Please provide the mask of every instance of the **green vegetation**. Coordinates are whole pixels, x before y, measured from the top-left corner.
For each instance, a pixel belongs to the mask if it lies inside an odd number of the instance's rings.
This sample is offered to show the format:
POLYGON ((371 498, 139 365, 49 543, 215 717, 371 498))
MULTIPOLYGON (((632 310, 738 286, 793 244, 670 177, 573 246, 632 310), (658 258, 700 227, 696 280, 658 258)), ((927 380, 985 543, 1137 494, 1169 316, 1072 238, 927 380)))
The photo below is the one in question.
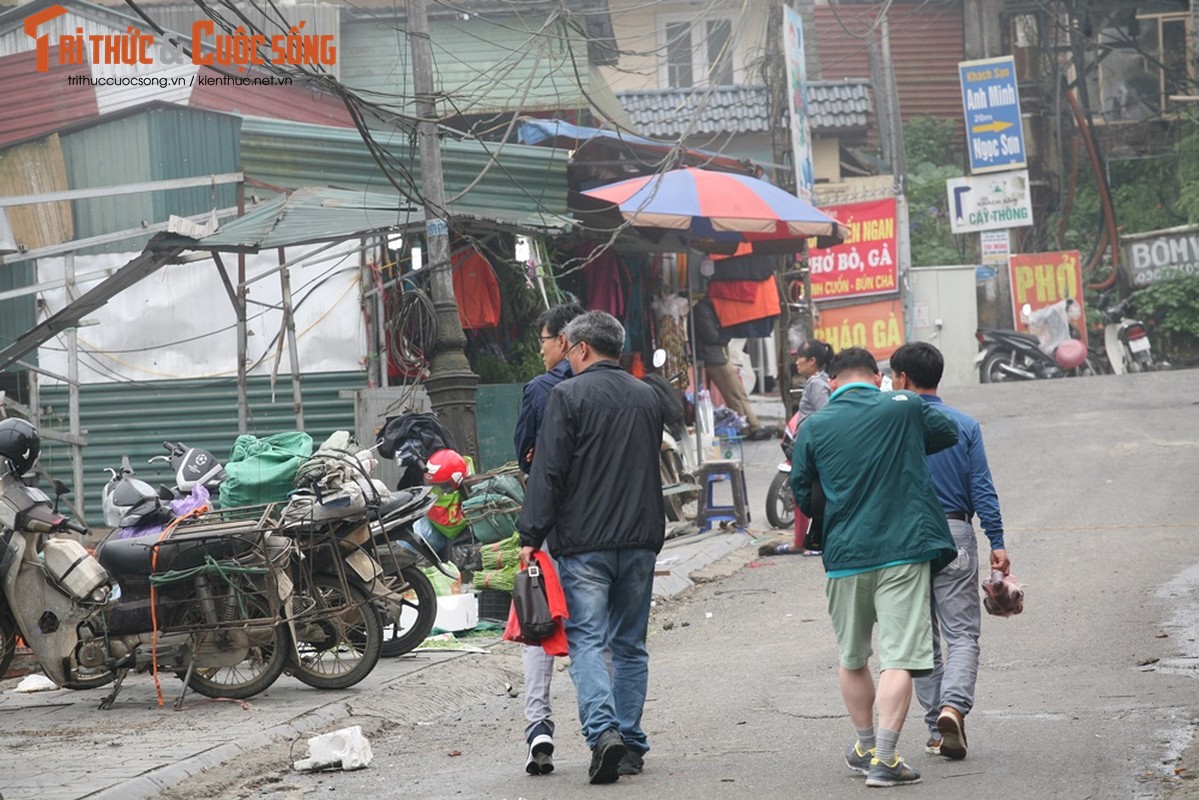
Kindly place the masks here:
POLYGON ((906 177, 905 195, 908 203, 912 266, 931 266, 972 262, 974 258, 974 244, 971 237, 951 234, 946 181, 961 176, 962 151, 955 146, 956 128, 952 122, 934 118, 922 117, 909 120, 904 126, 903 137, 909 171, 906 177))

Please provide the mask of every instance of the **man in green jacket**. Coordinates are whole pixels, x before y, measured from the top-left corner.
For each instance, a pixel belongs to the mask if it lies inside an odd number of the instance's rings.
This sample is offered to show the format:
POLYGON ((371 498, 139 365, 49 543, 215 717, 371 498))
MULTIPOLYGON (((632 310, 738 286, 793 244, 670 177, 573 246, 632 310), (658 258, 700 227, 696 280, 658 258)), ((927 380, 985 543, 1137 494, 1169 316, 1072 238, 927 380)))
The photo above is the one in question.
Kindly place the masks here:
POLYGON ((826 601, 840 651, 839 683, 858 740, 844 754, 849 768, 866 775, 867 786, 884 787, 918 782, 921 776, 896 754, 896 744, 912 698, 912 674, 923 675, 933 668, 930 598, 932 573, 952 561, 957 552, 931 481, 926 456, 957 443, 956 423, 909 392, 879 392, 881 377, 872 354, 862 348, 846 348, 827 367, 832 392, 828 405, 805 421, 793 450, 792 488, 801 511, 811 513, 811 483, 818 478, 826 496, 823 562, 827 574, 826 601), (877 693, 868 662, 873 628, 877 619, 880 671, 877 693), (874 725, 874 705, 878 705, 878 731, 874 725))

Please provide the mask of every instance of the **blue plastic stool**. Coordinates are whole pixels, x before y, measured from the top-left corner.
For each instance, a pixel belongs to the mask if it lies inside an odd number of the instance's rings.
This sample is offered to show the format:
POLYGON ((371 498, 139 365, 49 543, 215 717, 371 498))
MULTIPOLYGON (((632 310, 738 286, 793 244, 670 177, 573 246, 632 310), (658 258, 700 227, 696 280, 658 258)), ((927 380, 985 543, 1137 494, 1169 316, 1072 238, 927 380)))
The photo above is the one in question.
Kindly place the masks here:
POLYGON ((700 468, 697 481, 704 491, 704 501, 698 513, 697 524, 700 532, 710 530, 713 522, 733 522, 737 529, 743 529, 750 523, 750 515, 747 506, 747 492, 743 464, 740 460, 712 460, 704 463, 700 468), (729 481, 732 495, 733 506, 716 506, 713 502, 713 483, 723 480, 729 481))

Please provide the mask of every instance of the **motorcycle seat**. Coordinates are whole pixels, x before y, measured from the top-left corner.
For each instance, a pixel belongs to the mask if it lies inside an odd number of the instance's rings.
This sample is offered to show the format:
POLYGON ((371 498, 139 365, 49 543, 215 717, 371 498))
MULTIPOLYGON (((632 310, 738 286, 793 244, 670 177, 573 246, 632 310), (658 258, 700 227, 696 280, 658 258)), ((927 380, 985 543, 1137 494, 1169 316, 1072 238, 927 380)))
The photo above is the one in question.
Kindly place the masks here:
POLYGON ((358 517, 338 522, 333 529, 334 536, 339 539, 345 538, 366 524, 377 519, 385 520, 389 517, 405 511, 411 506, 415 505, 416 494, 405 490, 399 490, 393 492, 390 498, 375 511, 370 512, 366 518, 358 517))
POLYGON ((160 542, 158 533, 137 537, 120 539, 108 538, 96 548, 95 557, 106 570, 117 576, 143 576, 175 570, 189 569, 204 564, 206 554, 218 560, 236 557, 252 549, 257 538, 256 532, 235 532, 217 533, 174 533, 168 538, 160 542), (157 548, 158 554, 156 564, 153 556, 157 548))

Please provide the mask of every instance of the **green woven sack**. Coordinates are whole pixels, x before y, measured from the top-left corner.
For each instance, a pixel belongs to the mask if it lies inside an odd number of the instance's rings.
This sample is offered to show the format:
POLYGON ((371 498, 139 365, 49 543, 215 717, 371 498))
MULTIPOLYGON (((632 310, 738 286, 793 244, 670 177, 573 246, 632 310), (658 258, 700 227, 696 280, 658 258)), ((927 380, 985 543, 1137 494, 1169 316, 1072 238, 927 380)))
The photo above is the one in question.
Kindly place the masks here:
POLYGON ((520 504, 505 495, 490 493, 473 495, 462 503, 462 507, 467 520, 472 527, 476 540, 482 543, 493 543, 510 536, 516 529, 516 524, 521 508, 520 504))
POLYGON ((292 431, 261 438, 250 435, 241 435, 235 440, 229 460, 225 466, 227 478, 221 487, 221 505, 226 508, 286 501, 298 468, 313 454, 313 440, 306 432, 292 431))

